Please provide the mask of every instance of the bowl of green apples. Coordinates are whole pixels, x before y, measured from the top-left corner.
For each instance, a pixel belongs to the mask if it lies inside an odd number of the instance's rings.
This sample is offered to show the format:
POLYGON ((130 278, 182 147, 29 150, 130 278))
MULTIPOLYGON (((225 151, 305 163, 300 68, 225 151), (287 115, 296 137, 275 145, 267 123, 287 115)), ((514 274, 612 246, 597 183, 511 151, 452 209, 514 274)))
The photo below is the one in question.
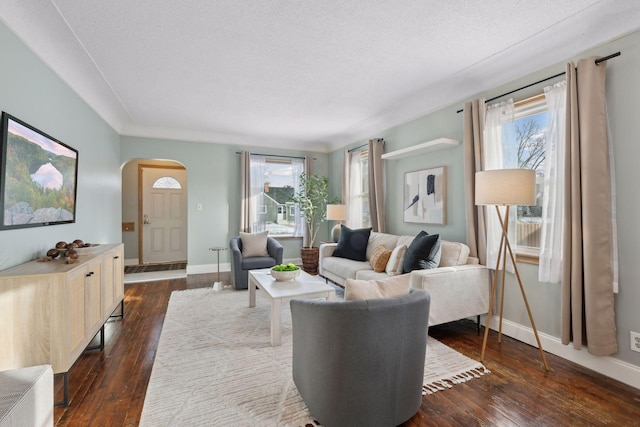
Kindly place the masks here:
POLYGON ((284 281, 295 280, 299 276, 301 268, 292 263, 287 264, 281 264, 274 266, 271 270, 271 274, 276 281, 284 281))

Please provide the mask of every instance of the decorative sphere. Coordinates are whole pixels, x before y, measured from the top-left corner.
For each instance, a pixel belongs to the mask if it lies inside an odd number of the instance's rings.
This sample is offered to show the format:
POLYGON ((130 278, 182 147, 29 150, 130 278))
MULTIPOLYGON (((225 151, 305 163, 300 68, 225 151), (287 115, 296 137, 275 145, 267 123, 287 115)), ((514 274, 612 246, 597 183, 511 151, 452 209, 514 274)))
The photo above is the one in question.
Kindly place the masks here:
POLYGON ((59 256, 60 252, 58 249, 52 249, 48 250, 46 255, 51 258, 54 259, 59 256))

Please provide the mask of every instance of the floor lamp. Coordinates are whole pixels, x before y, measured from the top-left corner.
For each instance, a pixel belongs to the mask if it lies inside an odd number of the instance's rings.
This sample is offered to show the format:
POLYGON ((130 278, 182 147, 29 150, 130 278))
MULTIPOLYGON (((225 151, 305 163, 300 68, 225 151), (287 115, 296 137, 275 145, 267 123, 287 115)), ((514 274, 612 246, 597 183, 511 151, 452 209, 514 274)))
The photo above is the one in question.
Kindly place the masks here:
POLYGON ((545 369, 549 369, 525 292, 517 267, 516 261, 508 238, 509 206, 516 205, 531 206, 536 204, 535 171, 527 169, 500 169, 479 172, 475 173, 475 205, 494 205, 499 219, 502 230, 495 271, 491 288, 491 295, 481 354, 481 361, 484 362, 484 358, 490 321, 496 292, 498 270, 502 260, 502 288, 500 306, 500 316, 498 341, 501 341, 504 299, 505 277, 507 251, 510 257, 538 346, 545 369), (506 206, 506 211, 504 219, 501 214, 499 206, 506 206))
POLYGON ((340 236, 341 230, 341 221, 347 220, 347 209, 346 205, 342 204, 327 204, 327 220, 334 220, 338 221, 332 229, 331 234, 333 242, 338 242, 340 236))

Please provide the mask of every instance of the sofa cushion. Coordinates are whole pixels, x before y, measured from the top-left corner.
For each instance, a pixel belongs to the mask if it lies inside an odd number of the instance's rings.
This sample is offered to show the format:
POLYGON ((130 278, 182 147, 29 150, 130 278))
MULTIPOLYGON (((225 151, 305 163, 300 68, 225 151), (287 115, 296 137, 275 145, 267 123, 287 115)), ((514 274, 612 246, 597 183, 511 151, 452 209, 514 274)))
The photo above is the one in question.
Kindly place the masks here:
POLYGON ((331 256, 323 260, 323 269, 330 273, 346 279, 350 278, 355 279, 358 271, 368 270, 373 271, 371 265, 365 261, 356 261, 344 258, 336 257, 331 256))
POLYGON ((372 228, 365 228, 353 230, 346 226, 341 224, 341 232, 340 237, 333 255, 335 257, 345 258, 357 261, 366 261, 366 252, 368 243, 372 228))
POLYGON ((408 248, 403 263, 403 271, 405 274, 414 270, 437 268, 440 257, 440 240, 439 235, 429 235, 424 232, 420 232, 416 237, 408 248))
POLYGON ((241 266, 242 270, 251 270, 265 268, 269 268, 275 266, 276 262, 274 258, 270 257, 248 257, 242 259, 241 266))
POLYGON ((403 275, 380 280, 359 280, 347 279, 345 287, 345 300, 361 300, 385 298, 389 298, 407 294, 409 290, 410 279, 409 275, 403 275))
POLYGON ((267 244, 268 230, 260 233, 248 233, 240 232, 240 238, 242 245, 242 257, 268 257, 267 244))
POLYGON ((400 245, 393 249, 392 253, 391 253, 385 269, 385 272, 391 276, 402 274, 403 268, 403 262, 407 247, 406 245, 400 245))
POLYGON ((396 246, 404 245, 408 247, 410 247, 409 246, 415 238, 417 236, 411 236, 401 235, 403 236, 399 236, 396 246))
POLYGON ((385 246, 381 245, 374 250, 372 255, 369 261, 374 271, 381 272, 385 271, 386 266, 392 251, 391 249, 387 249, 385 246))
POLYGON ((379 280, 386 279, 393 276, 388 275, 386 272, 376 272, 373 270, 359 270, 361 271, 357 271, 355 275, 355 279, 362 280, 379 280))
POLYGON ((462 243, 443 240, 441 242, 441 257, 439 266, 444 267, 459 265, 464 265, 467 263, 470 250, 468 246, 462 243))
POLYGON ((397 246, 398 237, 399 236, 385 233, 374 232, 372 231, 369 237, 367 248, 367 260, 370 260, 374 250, 379 246, 383 246, 391 250, 397 246))

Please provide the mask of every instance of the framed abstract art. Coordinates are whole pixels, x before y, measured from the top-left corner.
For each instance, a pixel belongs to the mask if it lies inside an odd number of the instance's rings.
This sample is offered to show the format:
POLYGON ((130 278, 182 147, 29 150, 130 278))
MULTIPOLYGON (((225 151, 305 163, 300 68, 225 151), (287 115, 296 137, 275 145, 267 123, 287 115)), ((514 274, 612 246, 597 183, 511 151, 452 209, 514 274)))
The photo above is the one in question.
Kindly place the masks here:
POLYGON ((404 173, 403 218, 404 222, 446 225, 446 166, 433 168, 409 172, 404 173))

